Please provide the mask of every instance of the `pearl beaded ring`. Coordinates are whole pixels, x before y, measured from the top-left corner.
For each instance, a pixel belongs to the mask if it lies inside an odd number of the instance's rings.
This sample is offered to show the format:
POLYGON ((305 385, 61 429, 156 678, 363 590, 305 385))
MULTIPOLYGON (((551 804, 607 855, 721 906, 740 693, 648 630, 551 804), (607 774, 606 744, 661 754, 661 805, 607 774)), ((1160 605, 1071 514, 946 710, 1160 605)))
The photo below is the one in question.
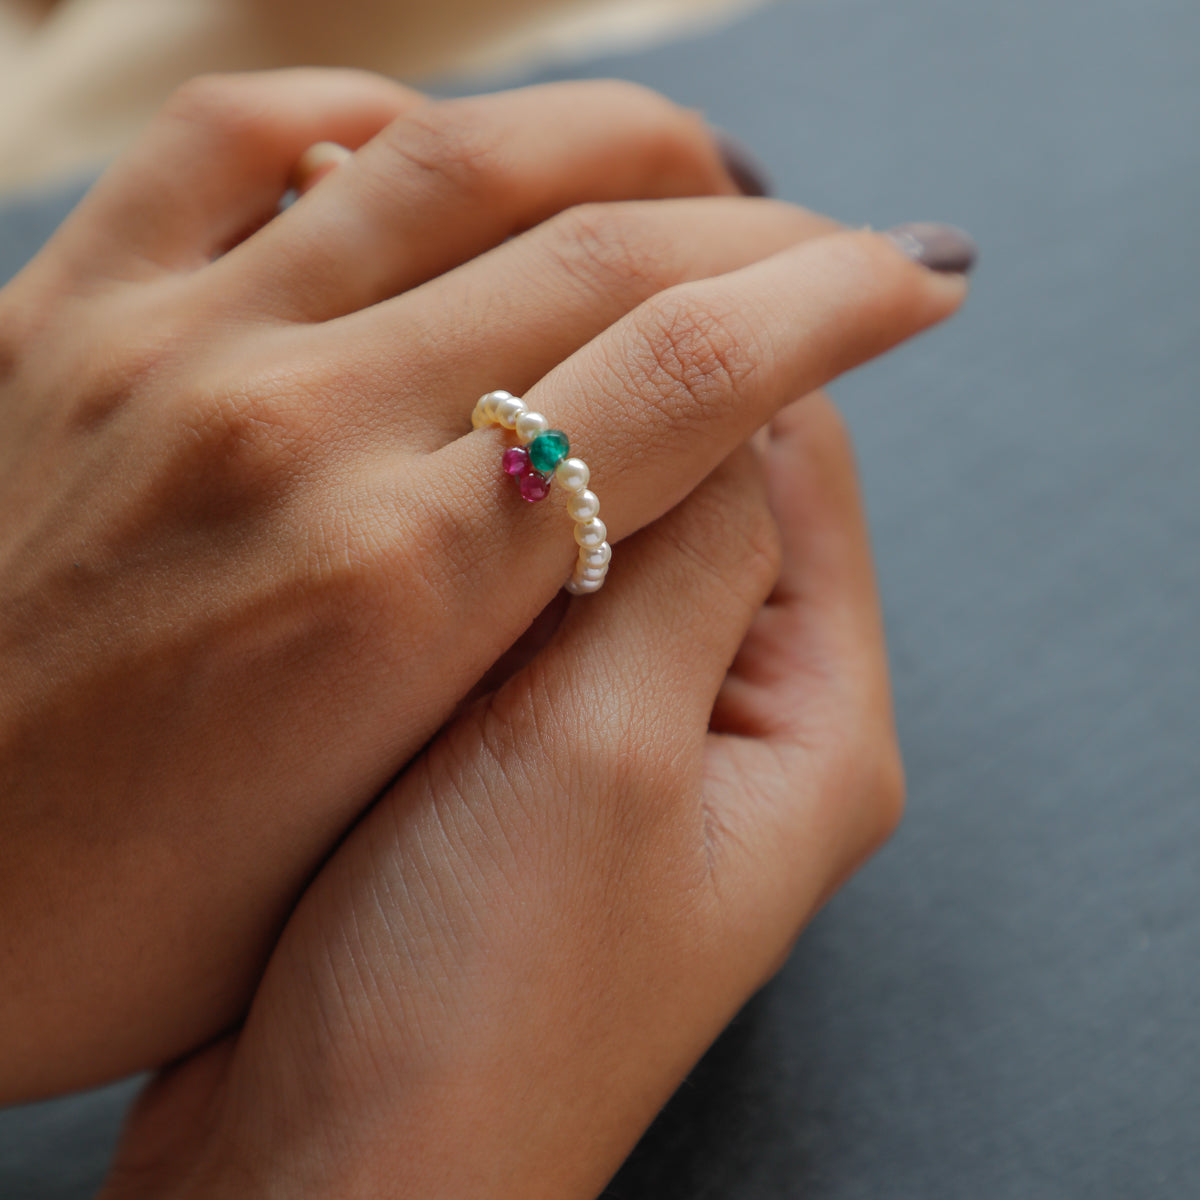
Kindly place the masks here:
POLYGON ((547 418, 528 409, 523 400, 504 390, 488 392, 478 401, 472 414, 472 427, 476 429, 497 425, 516 432, 521 445, 507 449, 502 456, 503 471, 515 479, 523 499, 532 503, 546 499, 553 480, 568 493, 567 510, 575 524, 575 540, 579 547, 577 562, 565 589, 573 595, 593 593, 603 587, 612 555, 605 524, 599 519, 599 499, 588 489, 589 469, 581 459, 569 456, 569 444, 565 433, 550 428, 547 418))

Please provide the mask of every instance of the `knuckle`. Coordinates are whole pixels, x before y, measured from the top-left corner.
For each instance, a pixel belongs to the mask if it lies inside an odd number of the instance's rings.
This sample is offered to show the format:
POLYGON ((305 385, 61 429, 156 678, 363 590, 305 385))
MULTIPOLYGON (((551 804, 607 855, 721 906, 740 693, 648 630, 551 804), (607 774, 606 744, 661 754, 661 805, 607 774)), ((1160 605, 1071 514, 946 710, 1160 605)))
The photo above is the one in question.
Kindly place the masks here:
POLYGON ((889 731, 876 764, 874 785, 872 789, 872 811, 874 818, 874 845, 879 846, 888 840, 896 830, 902 819, 906 804, 907 794, 906 775, 899 743, 893 731, 889 731))
POLYGON ((210 73, 197 76, 180 85, 169 99, 164 111, 168 118, 208 128, 237 133, 258 123, 254 106, 247 104, 247 81, 235 74, 210 73))
POLYGON ((863 790, 863 809, 862 828, 864 857, 875 853, 896 831, 904 814, 907 791, 905 779, 904 760, 900 753, 900 743, 888 721, 888 730, 876 738, 875 752, 863 790))
POLYGON ((665 242, 649 237, 637 204, 593 203, 568 208, 545 223, 544 236, 556 265, 589 289, 639 300, 648 298, 676 281, 677 273, 668 263, 665 242))
POLYGON ((66 415, 66 427, 69 432, 86 435, 95 433, 119 413, 133 406, 141 392, 146 369, 130 369, 124 362, 93 362, 75 375, 76 381, 66 415))
MULTIPOLYGON (((406 536, 411 548, 418 551, 417 560, 438 608, 445 609, 445 596, 471 596, 477 587, 481 565, 491 566, 505 552, 505 538, 497 537, 496 510, 492 504, 502 501, 498 493, 493 502, 481 502, 478 476, 466 471, 444 471, 435 457, 418 456, 412 463, 405 480, 402 504, 400 495, 387 499, 387 520, 400 511, 407 513, 412 525, 406 536)), ((497 596, 494 603, 503 606, 495 616, 503 623, 508 602, 497 596)))
POLYGON ((695 298, 687 287, 672 289, 644 305, 635 326, 638 337, 629 360, 634 396, 660 406, 671 421, 689 421, 708 412, 727 408, 730 398, 746 393, 764 363, 760 337, 733 306, 710 295, 695 298))
POLYGON ((340 573, 358 581, 356 588, 385 631, 396 631, 395 612, 409 613, 403 632, 406 644, 442 644, 447 628, 460 629, 472 607, 481 562, 496 551, 494 515, 465 481, 447 480, 439 468, 414 451, 402 471, 395 470, 395 461, 381 474, 372 471, 350 485, 337 488, 338 503, 324 505, 323 528, 313 550, 312 572, 321 575, 340 573))
POLYGON ((766 505, 756 505, 737 529, 728 531, 728 536, 740 545, 740 558, 736 576, 755 601, 760 601, 773 590, 779 578, 783 560, 782 538, 777 524, 766 505))
POLYGON ((163 119, 173 125, 182 124, 201 135, 203 153, 227 156, 244 165, 259 161, 262 156, 276 153, 284 138, 289 116, 273 96, 268 83, 259 75, 251 73, 214 74, 197 76, 181 85, 169 100, 163 111, 163 119))
POLYGON ((811 419, 806 435, 814 456, 820 460, 835 463, 853 472, 855 468, 856 453, 851 429, 844 416, 827 392, 822 390, 811 394, 806 401, 811 419))
POLYGON ((76 327, 73 336, 64 342, 61 329, 55 329, 46 346, 55 348, 57 359, 49 369, 54 378, 72 381, 66 390, 70 397, 65 414, 67 430, 83 434, 94 433, 123 411, 132 408, 149 395, 179 352, 178 335, 151 316, 136 310, 141 325, 132 330, 121 320, 132 312, 122 307, 106 315, 103 319, 76 327))
POLYGON ((697 590, 694 579, 687 589, 697 596, 708 595, 711 604, 711 587, 719 587, 740 609, 761 604, 778 580, 783 554, 779 528, 767 505, 758 494, 743 491, 732 497, 727 488, 711 488, 694 493, 688 502, 691 508, 689 523, 678 531, 675 541, 688 573, 694 574, 699 569, 707 586, 697 590))
POLYGON ((310 594, 353 623, 355 640, 375 654, 384 653, 409 654, 414 646, 447 647, 446 628, 461 629, 456 598, 466 595, 467 574, 457 574, 444 546, 457 521, 453 513, 422 504, 418 461, 410 472, 332 473, 313 464, 328 442, 301 428, 299 438, 280 446, 272 434, 246 452, 241 442, 242 459, 232 477, 218 481, 218 496, 227 501, 232 493, 237 511, 244 512, 257 500, 286 510, 289 561, 310 594), (397 624, 396 612, 408 613, 406 620, 397 624))
POLYGON ((701 114, 680 105, 654 89, 624 80, 613 79, 597 81, 586 85, 595 91, 595 103, 605 112, 627 114, 631 148, 642 154, 662 181, 688 180, 692 186, 683 189, 704 191, 719 184, 724 177, 711 131, 701 114))
POLYGON ((320 440, 311 413, 300 399, 283 397, 273 382, 244 378, 235 389, 222 384, 207 388, 194 385, 187 397, 179 402, 173 414, 175 424, 171 470, 178 487, 209 505, 242 507, 278 499, 311 470, 314 450, 320 440))
POLYGON ((667 180, 677 180, 673 189, 692 193, 729 190, 725 169, 720 160, 712 134, 703 118, 697 113, 690 112, 670 104, 655 129, 650 148, 652 159, 667 180))
POLYGON ((502 203, 518 183, 514 165, 506 159, 494 122, 487 119, 484 100, 458 100, 419 106, 391 124, 380 136, 391 160, 391 170, 406 173, 414 169, 433 180, 435 184, 458 193, 502 203))
POLYGON ((893 723, 889 716, 866 724, 852 745, 845 745, 846 757, 842 770, 843 787, 838 789, 839 794, 852 800, 844 810, 853 824, 853 836, 859 859, 864 859, 875 853, 894 833, 903 815, 906 798, 906 785, 902 755, 893 723))
MULTIPOLYGON (((325 597, 336 610, 351 617, 358 637, 376 653, 387 646, 399 656, 411 652, 412 647, 444 644, 447 619, 454 627, 454 598, 464 595, 464 579, 454 574, 443 547, 452 519, 448 514, 439 522, 436 511, 423 512, 418 489, 414 489, 403 472, 384 479, 374 475, 348 480, 320 471, 307 480, 304 497, 296 507, 292 560, 312 595, 325 597), (397 611, 409 614, 404 622, 396 622, 397 611)), ((281 470, 275 478, 288 479, 281 470)), ((307 457, 299 469, 308 469, 307 457)))
POLYGON ((682 733, 683 718, 666 704, 665 711, 650 711, 649 705, 635 707, 632 721, 629 702, 621 703, 619 688, 611 689, 613 699, 601 725, 596 723, 594 702, 581 717, 593 728, 590 775, 601 784, 598 790, 593 782, 593 795, 604 798, 595 808, 595 821, 603 843, 623 857, 625 847, 675 846, 681 848, 702 843, 703 821, 699 762, 682 733), (647 797, 654 797, 654 804, 646 804, 647 797))
POLYGON ((661 92, 644 84, 616 77, 608 77, 571 85, 589 91, 597 108, 606 111, 617 111, 623 108, 638 110, 644 114, 661 117, 668 113, 679 113, 684 111, 661 92))

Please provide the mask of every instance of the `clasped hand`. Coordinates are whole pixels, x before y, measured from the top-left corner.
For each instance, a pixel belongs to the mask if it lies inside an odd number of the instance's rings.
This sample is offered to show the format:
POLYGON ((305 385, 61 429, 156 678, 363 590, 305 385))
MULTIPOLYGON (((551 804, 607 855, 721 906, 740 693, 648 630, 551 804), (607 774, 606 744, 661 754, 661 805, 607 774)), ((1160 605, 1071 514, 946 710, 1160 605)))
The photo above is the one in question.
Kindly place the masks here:
POLYGON ((141 1100, 108 1195, 595 1196, 691 1064, 780 961, 808 917, 894 825, 902 790, 869 549, 846 434, 820 386, 955 311, 967 291, 962 275, 925 269, 883 235, 851 231, 791 205, 740 196, 700 118, 630 84, 580 82, 439 104, 372 75, 300 71, 196 81, 184 88, 0 298, 0 896, 4 935, 0 1099, 42 1096, 183 1058, 141 1100), (617 555, 602 594, 556 600, 576 552, 560 504, 525 505, 498 468, 504 433, 469 428, 475 398, 498 386, 526 395, 588 458, 617 555), (358 151, 277 216, 280 197, 305 147, 327 139, 358 151), (505 659, 532 624, 539 644, 505 659))

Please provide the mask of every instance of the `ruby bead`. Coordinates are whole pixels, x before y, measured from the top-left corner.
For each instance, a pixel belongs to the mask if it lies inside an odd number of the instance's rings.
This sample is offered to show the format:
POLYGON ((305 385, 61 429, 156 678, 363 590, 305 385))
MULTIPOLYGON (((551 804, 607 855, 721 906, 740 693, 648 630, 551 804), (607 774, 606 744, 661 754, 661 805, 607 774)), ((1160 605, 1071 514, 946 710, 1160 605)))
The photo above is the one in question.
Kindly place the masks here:
POLYGON ((551 483, 550 479, 536 472, 530 471, 519 478, 519 486, 522 498, 528 502, 535 502, 543 500, 549 495, 551 483))
POLYGON ((509 449, 504 452, 502 461, 504 472, 511 476, 520 476, 528 472, 531 466, 528 452, 525 448, 518 447, 509 449))

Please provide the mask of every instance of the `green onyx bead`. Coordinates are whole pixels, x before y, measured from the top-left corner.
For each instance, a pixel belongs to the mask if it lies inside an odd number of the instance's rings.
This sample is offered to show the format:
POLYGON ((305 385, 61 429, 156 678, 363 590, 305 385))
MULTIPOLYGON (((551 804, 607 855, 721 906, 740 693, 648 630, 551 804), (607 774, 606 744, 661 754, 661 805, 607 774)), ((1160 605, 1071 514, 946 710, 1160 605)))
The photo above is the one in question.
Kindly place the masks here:
POLYGON ((530 460, 534 469, 543 474, 550 474, 554 469, 569 454, 569 443, 565 434, 558 430, 548 430, 534 438, 527 447, 530 460))

